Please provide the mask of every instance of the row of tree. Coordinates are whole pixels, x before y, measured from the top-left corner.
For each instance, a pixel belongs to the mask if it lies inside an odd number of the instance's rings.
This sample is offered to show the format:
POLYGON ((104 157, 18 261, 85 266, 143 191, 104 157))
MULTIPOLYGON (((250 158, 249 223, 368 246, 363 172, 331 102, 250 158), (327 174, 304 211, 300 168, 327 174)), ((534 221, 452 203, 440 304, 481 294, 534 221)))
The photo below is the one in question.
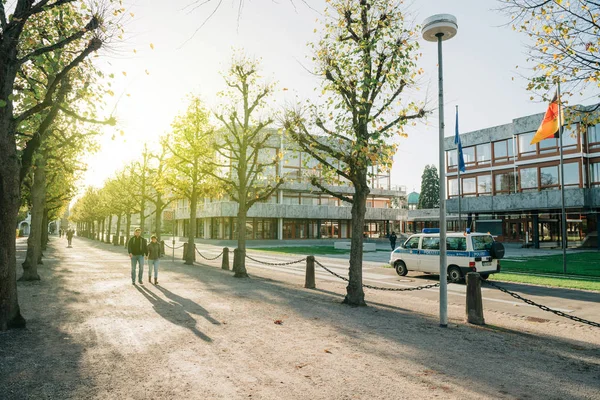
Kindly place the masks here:
POLYGON ((94 9, 79 0, 18 0, 13 2, 0 4, 0 155, 0 263, 0 331, 25 325, 19 309, 16 285, 16 225, 20 207, 24 203, 30 207, 32 215, 31 231, 22 279, 39 279, 36 269, 46 237, 45 222, 58 216, 74 193, 74 184, 83 169, 81 154, 92 149, 94 132, 89 123, 112 123, 112 120, 98 121, 96 116, 103 103, 102 73, 94 67, 90 57, 103 46, 119 27, 116 21, 124 11, 118 1, 95 2, 94 9))

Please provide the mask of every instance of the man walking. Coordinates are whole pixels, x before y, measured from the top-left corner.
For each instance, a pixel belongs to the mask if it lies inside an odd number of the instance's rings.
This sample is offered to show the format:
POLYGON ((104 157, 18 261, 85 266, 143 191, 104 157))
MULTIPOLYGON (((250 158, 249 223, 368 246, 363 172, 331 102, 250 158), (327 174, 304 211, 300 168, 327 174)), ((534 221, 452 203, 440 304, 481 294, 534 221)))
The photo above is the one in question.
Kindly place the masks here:
POLYGON ((151 238, 151 243, 148 244, 148 279, 150 283, 152 283, 151 278, 153 267, 154 269, 154 284, 156 285, 158 284, 157 277, 159 265, 159 260, 161 253, 161 249, 160 245, 157 241, 157 237, 153 235, 151 238))
POLYGON ((389 238, 392 250, 395 250, 397 237, 394 231, 393 230, 389 238))
POLYGON ((145 238, 141 237, 141 228, 136 228, 134 232, 134 236, 128 241, 128 251, 131 261, 131 274, 132 284, 135 285, 135 280, 136 264, 140 263, 139 264, 138 280, 139 284, 143 284, 142 278, 143 278, 144 255, 147 255, 147 242, 145 238))
POLYGON ((67 232, 68 247, 72 247, 72 240, 74 233, 75 232, 71 229, 70 228, 67 232))

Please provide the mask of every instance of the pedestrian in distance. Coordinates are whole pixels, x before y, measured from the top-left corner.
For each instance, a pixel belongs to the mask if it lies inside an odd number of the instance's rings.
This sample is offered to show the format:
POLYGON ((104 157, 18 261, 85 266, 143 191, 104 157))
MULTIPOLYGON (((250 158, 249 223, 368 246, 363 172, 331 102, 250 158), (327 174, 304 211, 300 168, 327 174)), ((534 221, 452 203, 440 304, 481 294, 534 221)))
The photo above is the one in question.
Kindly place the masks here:
POLYGON ((151 236, 151 241, 148 245, 148 282, 152 283, 151 279, 153 268, 154 270, 154 284, 156 285, 158 284, 157 277, 159 266, 159 259, 161 255, 161 247, 157 240, 157 237, 154 235, 151 236))
POLYGON ((397 237, 394 231, 393 230, 389 238, 392 250, 394 250, 396 247, 396 243, 397 237))
POLYGON ((143 276, 144 257, 148 252, 147 246, 147 242, 145 238, 141 237, 141 228, 136 228, 134 232, 134 236, 129 239, 128 244, 128 250, 129 256, 131 260, 131 274, 132 284, 135 285, 136 271, 136 265, 139 264, 138 281, 139 284, 143 284, 142 280, 143 276))
POLYGON ((72 247, 72 240, 74 233, 75 232, 71 229, 70 228, 67 232, 68 247, 72 247))

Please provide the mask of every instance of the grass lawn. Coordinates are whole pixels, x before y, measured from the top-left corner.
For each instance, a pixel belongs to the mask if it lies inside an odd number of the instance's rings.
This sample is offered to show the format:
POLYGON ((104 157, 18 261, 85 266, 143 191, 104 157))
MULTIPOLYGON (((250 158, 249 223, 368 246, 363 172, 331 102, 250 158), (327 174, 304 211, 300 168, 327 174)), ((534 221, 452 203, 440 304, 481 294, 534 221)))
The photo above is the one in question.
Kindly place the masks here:
POLYGON ((589 290, 594 291, 600 291, 600 280, 596 279, 576 278, 536 276, 529 275, 513 274, 505 272, 491 275, 489 279, 493 281, 501 281, 521 283, 564 288, 589 290))
POLYGON ((330 246, 299 246, 277 247, 266 247, 248 248, 251 250, 255 250, 269 252, 289 254, 308 255, 316 255, 339 254, 348 254, 351 252, 348 250, 334 249, 332 245, 330 246))
MULTIPOLYGON (((531 257, 516 259, 503 259, 501 262, 502 272, 546 273, 549 274, 563 274, 563 262, 562 255, 556 255, 535 257, 531 257)), ((580 252, 567 254, 567 274, 572 275, 594 276, 600 277, 600 252, 580 252)))

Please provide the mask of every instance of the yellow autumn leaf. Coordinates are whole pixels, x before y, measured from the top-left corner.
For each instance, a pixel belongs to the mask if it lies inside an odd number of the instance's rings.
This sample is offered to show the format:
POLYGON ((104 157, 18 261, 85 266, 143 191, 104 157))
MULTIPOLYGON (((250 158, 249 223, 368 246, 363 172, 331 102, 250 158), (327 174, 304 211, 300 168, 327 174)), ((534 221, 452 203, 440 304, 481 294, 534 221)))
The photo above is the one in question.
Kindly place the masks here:
POLYGON ((122 71, 122 73, 124 76, 128 76, 127 75, 126 71, 122 71))
POLYGON ((154 49, 154 44, 152 43, 150 43, 150 47, 153 51, 154 49))

